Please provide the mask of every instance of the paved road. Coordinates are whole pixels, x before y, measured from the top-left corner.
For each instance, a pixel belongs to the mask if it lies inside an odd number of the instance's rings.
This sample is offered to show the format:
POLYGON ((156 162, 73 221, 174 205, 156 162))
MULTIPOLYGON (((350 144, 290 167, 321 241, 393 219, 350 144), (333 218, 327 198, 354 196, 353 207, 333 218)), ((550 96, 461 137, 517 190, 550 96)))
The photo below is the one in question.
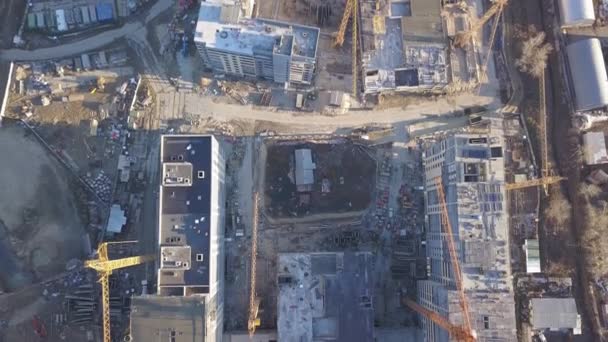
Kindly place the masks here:
POLYGON ((78 41, 48 48, 44 48, 32 50, 14 49, 5 50, 0 53, 0 61, 20 61, 40 60, 58 58, 79 54, 91 50, 103 47, 119 39, 133 35, 146 30, 145 25, 172 6, 173 1, 169 0, 158 0, 149 11, 146 17, 141 20, 128 23, 119 28, 103 32, 97 35, 78 41))

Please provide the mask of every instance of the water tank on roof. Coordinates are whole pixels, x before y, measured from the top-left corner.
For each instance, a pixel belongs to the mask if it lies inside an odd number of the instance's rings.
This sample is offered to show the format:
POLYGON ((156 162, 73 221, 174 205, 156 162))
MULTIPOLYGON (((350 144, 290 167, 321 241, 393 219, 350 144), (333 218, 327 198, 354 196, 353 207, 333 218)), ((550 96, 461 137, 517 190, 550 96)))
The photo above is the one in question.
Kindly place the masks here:
POLYGON ((224 31, 223 31, 221 32, 220 33, 220 38, 225 39, 228 37, 228 32, 224 31))

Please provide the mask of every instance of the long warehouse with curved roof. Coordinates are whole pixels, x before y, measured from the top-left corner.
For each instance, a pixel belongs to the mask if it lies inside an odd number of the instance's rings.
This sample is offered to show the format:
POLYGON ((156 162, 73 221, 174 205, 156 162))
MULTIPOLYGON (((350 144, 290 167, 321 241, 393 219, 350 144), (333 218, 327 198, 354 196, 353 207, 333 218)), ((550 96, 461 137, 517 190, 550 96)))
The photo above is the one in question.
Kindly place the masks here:
POLYGON ((599 39, 595 38, 589 38, 570 43, 567 47, 568 64, 575 95, 576 111, 585 111, 608 106, 608 81, 604 59, 599 39))
POLYGON ((595 21, 595 13, 593 4, 593 0, 558 0, 562 27, 581 26, 591 26, 595 21))

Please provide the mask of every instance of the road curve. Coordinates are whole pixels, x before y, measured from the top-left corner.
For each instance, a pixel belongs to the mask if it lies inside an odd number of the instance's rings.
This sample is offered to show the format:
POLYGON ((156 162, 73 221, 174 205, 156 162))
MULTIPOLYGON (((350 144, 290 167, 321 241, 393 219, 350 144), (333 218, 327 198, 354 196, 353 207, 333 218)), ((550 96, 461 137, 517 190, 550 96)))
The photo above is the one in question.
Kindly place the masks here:
POLYGON ((105 31, 99 34, 78 41, 47 48, 43 48, 32 50, 14 49, 10 49, 0 52, 0 61, 26 61, 52 59, 75 55, 91 50, 97 49, 107 45, 119 39, 145 28, 145 25, 172 6, 173 2, 170 0, 158 0, 149 11, 145 19, 130 22, 116 29, 105 31))

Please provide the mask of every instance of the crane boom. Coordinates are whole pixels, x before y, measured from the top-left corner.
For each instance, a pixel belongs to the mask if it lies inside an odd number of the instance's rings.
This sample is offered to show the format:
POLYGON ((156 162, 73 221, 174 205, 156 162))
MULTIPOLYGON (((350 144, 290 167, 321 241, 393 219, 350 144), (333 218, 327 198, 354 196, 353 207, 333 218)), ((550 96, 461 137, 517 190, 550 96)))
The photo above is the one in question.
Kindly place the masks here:
POLYGON ((156 256, 152 255, 136 256, 113 260, 109 260, 108 255, 108 241, 100 244, 97 250, 98 258, 96 259, 85 261, 84 266, 96 270, 99 276, 99 280, 102 290, 102 308, 103 330, 103 342, 111 342, 110 325, 110 307, 109 300, 110 296, 109 291, 109 277, 114 270, 137 265, 154 260, 156 256))
POLYGON ((460 301, 460 305, 462 310, 464 323, 464 329, 469 332, 472 332, 472 328, 471 324, 468 304, 464 290, 462 277, 459 260, 456 251, 454 237, 445 200, 445 194, 442 182, 441 177, 436 177, 435 182, 441 210, 441 220, 447 236, 445 239, 447 243, 451 261, 454 278, 460 301))
POLYGON ((250 338, 254 335, 256 328, 260 323, 258 318, 258 314, 260 302, 256 292, 257 254, 258 225, 259 215, 259 197, 256 192, 254 195, 252 233, 251 240, 252 238, 251 255, 250 288, 249 316, 248 318, 248 331, 250 338))
POLYGON ((354 0, 348 0, 345 6, 345 10, 339 26, 339 28, 334 41, 334 47, 341 47, 344 43, 344 39, 349 20, 354 6, 353 5, 354 0))
POLYGON ((548 176, 540 178, 529 180, 524 181, 515 183, 510 183, 505 186, 506 190, 512 190, 543 185, 547 185, 554 184, 566 179, 565 177, 555 176, 548 176))
POLYGON ((357 55, 358 43, 357 45, 358 22, 357 18, 358 14, 358 4, 357 0, 351 0, 352 6, 352 63, 352 93, 353 99, 357 99, 358 89, 358 62, 357 55))
POLYGON ((445 318, 436 312, 430 310, 407 298, 403 298, 402 302, 407 306, 418 313, 428 318, 442 328, 449 332, 449 335, 453 338, 460 341, 475 341, 475 337, 469 332, 464 329, 463 327, 454 325, 445 318))
POLYGON ((468 31, 458 32, 455 37, 454 44, 455 46, 463 48, 467 46, 472 38, 479 30, 486 23, 496 14, 502 12, 503 8, 508 4, 508 0, 495 0, 491 7, 486 11, 482 17, 475 21, 468 31))
POLYGON ((358 91, 358 77, 359 65, 357 56, 358 42, 358 24, 357 20, 358 14, 358 4, 357 0, 347 0, 344 11, 333 45, 335 47, 341 47, 344 43, 345 35, 349 20, 352 18, 352 94, 353 98, 357 99, 358 91))

